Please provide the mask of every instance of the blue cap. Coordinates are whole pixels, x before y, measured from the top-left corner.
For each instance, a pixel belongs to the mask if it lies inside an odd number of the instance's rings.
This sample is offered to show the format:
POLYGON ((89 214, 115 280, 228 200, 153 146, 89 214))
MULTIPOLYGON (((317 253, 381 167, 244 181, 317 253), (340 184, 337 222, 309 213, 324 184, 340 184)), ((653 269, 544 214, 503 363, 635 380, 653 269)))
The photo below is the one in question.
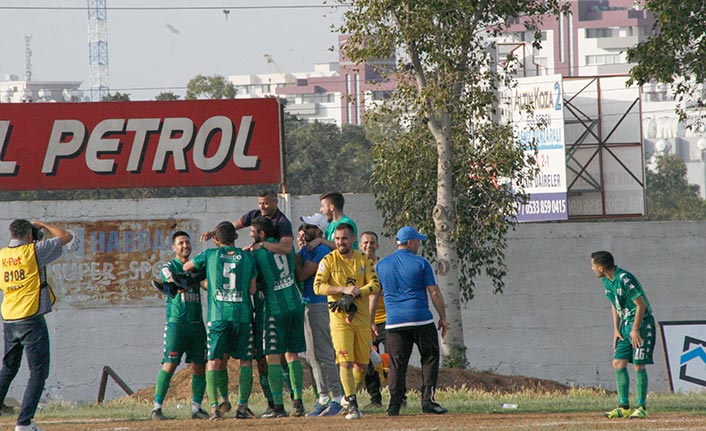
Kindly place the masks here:
POLYGON ((410 226, 405 226, 398 230, 396 234, 397 244, 403 244, 409 241, 409 240, 418 239, 423 241, 427 240, 427 236, 419 233, 414 227, 410 226))

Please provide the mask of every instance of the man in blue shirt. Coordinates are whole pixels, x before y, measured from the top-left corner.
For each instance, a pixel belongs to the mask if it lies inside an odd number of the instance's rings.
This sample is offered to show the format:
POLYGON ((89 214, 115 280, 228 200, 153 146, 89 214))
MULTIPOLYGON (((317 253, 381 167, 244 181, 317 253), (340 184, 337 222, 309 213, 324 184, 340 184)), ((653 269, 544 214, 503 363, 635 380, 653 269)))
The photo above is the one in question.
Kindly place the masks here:
POLYGON ((385 347, 390 357, 390 368, 388 378, 390 393, 389 416, 398 416, 404 398, 406 373, 413 346, 416 344, 421 356, 423 386, 422 391, 422 409, 423 413, 443 414, 448 411, 433 400, 438 377, 440 355, 437 328, 428 304, 427 291, 439 316, 438 328, 444 338, 447 328, 444 301, 429 260, 417 255, 422 241, 428 237, 421 234, 413 227, 407 226, 400 229, 396 235, 398 247, 396 252, 384 258, 377 264, 376 268, 381 284, 387 311, 386 326, 387 334, 385 347))
MULTIPOLYGON (((341 410, 342 392, 335 360, 334 352, 329 325, 329 313, 326 296, 315 294, 313 288, 314 279, 319 263, 332 249, 323 242, 310 249, 306 244, 298 253, 301 259, 296 268, 298 280, 303 283, 303 297, 306 304, 305 311, 305 336, 307 347, 307 359, 311 366, 319 397, 314 408, 307 416, 336 416, 341 410)), ((328 226, 327 218, 318 213, 311 216, 301 216, 300 220, 304 223, 304 238, 307 244, 322 237, 328 226)))

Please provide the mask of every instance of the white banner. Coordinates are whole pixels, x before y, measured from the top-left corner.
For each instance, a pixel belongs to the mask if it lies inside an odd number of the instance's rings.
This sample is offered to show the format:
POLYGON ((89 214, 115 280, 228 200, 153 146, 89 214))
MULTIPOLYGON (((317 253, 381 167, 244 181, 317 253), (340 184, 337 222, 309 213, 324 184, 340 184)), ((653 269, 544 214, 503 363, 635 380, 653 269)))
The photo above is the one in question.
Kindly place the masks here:
POLYGON ((670 322, 660 322, 670 387, 673 392, 679 392, 702 391, 706 390, 706 321, 674 321, 670 322))

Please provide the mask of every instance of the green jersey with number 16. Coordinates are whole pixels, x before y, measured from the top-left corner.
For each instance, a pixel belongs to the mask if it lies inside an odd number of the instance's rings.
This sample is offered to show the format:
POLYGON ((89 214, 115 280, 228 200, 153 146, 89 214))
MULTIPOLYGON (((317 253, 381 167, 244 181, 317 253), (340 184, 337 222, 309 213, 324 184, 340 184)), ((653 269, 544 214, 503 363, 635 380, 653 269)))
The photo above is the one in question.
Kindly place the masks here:
POLYGON ((192 260, 197 270, 205 268, 208 285, 208 314, 207 318, 208 322, 221 321, 227 321, 245 323, 251 323, 252 307, 249 291, 251 281, 257 277, 257 271, 253 257, 239 248, 232 246, 225 246, 218 248, 205 250, 192 260))

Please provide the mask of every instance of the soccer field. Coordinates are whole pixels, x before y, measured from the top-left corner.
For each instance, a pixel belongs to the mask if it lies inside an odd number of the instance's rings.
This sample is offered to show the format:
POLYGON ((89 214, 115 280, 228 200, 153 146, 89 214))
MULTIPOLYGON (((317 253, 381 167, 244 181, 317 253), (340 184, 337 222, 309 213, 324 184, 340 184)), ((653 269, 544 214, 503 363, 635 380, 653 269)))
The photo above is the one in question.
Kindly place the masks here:
MULTIPOLYGON (((504 431, 527 430, 555 431, 650 430, 670 431, 685 430, 703 430, 706 426, 706 417, 698 415, 687 415, 676 412, 657 414, 652 418, 641 420, 608 420, 595 413, 552 413, 472 414, 449 414, 442 416, 435 416, 416 414, 408 414, 393 418, 380 413, 365 415, 362 419, 351 422, 341 416, 330 418, 305 418, 257 419, 240 421, 230 418, 219 421, 180 419, 162 421, 158 422, 146 420, 76 419, 55 419, 39 420, 38 424, 48 431, 136 431, 140 430, 189 431, 234 429, 246 427, 251 430, 297 430, 316 431, 350 429, 385 431, 402 431, 491 430, 504 431)), ((15 422, 4 416, 0 422, 0 429, 11 429, 15 422)))

